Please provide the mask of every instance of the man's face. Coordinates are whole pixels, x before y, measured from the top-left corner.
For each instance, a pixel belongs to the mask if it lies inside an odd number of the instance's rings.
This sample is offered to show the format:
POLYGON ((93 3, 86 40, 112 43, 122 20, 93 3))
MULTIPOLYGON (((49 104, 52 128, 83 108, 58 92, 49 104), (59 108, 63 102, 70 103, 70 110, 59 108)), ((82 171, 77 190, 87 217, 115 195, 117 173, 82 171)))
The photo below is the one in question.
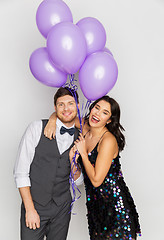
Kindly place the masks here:
POLYGON ((68 127, 72 126, 74 124, 77 113, 77 109, 76 104, 74 97, 73 97, 69 95, 64 95, 66 96, 59 97, 56 102, 55 110, 58 118, 68 127))

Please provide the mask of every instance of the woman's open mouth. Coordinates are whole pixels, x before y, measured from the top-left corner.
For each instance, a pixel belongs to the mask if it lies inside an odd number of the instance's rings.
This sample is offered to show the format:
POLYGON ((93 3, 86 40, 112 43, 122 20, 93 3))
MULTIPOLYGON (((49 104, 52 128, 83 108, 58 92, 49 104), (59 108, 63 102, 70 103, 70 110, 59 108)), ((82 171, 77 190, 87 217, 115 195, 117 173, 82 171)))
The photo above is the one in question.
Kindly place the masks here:
POLYGON ((91 118, 91 121, 94 123, 98 123, 100 121, 98 117, 97 119, 97 117, 93 115, 91 118))

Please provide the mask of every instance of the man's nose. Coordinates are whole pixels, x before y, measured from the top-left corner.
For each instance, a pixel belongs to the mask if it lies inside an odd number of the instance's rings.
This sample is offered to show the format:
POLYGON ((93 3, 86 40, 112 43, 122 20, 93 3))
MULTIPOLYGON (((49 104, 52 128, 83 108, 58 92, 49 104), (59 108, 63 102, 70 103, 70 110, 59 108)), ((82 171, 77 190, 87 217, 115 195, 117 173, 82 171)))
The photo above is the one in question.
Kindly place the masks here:
POLYGON ((68 110, 68 105, 66 103, 64 106, 64 110, 68 110))

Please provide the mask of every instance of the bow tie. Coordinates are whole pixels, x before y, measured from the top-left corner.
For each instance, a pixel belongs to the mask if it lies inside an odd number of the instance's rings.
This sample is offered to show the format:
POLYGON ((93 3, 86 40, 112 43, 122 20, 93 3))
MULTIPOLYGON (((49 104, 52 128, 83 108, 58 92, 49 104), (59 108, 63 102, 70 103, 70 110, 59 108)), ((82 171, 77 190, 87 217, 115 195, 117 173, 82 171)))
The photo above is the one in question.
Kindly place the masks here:
POLYGON ((67 132, 72 136, 75 132, 75 128, 72 128, 68 129, 62 126, 60 129, 60 134, 62 135, 67 132))

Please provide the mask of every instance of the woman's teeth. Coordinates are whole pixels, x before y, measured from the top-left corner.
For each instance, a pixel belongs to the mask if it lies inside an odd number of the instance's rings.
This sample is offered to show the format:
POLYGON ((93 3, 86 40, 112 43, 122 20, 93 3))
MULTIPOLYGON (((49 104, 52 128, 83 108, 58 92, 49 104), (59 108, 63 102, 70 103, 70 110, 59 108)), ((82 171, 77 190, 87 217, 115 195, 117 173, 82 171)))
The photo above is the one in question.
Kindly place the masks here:
POLYGON ((99 121, 99 119, 94 116, 93 117, 92 116, 93 120, 99 121))

